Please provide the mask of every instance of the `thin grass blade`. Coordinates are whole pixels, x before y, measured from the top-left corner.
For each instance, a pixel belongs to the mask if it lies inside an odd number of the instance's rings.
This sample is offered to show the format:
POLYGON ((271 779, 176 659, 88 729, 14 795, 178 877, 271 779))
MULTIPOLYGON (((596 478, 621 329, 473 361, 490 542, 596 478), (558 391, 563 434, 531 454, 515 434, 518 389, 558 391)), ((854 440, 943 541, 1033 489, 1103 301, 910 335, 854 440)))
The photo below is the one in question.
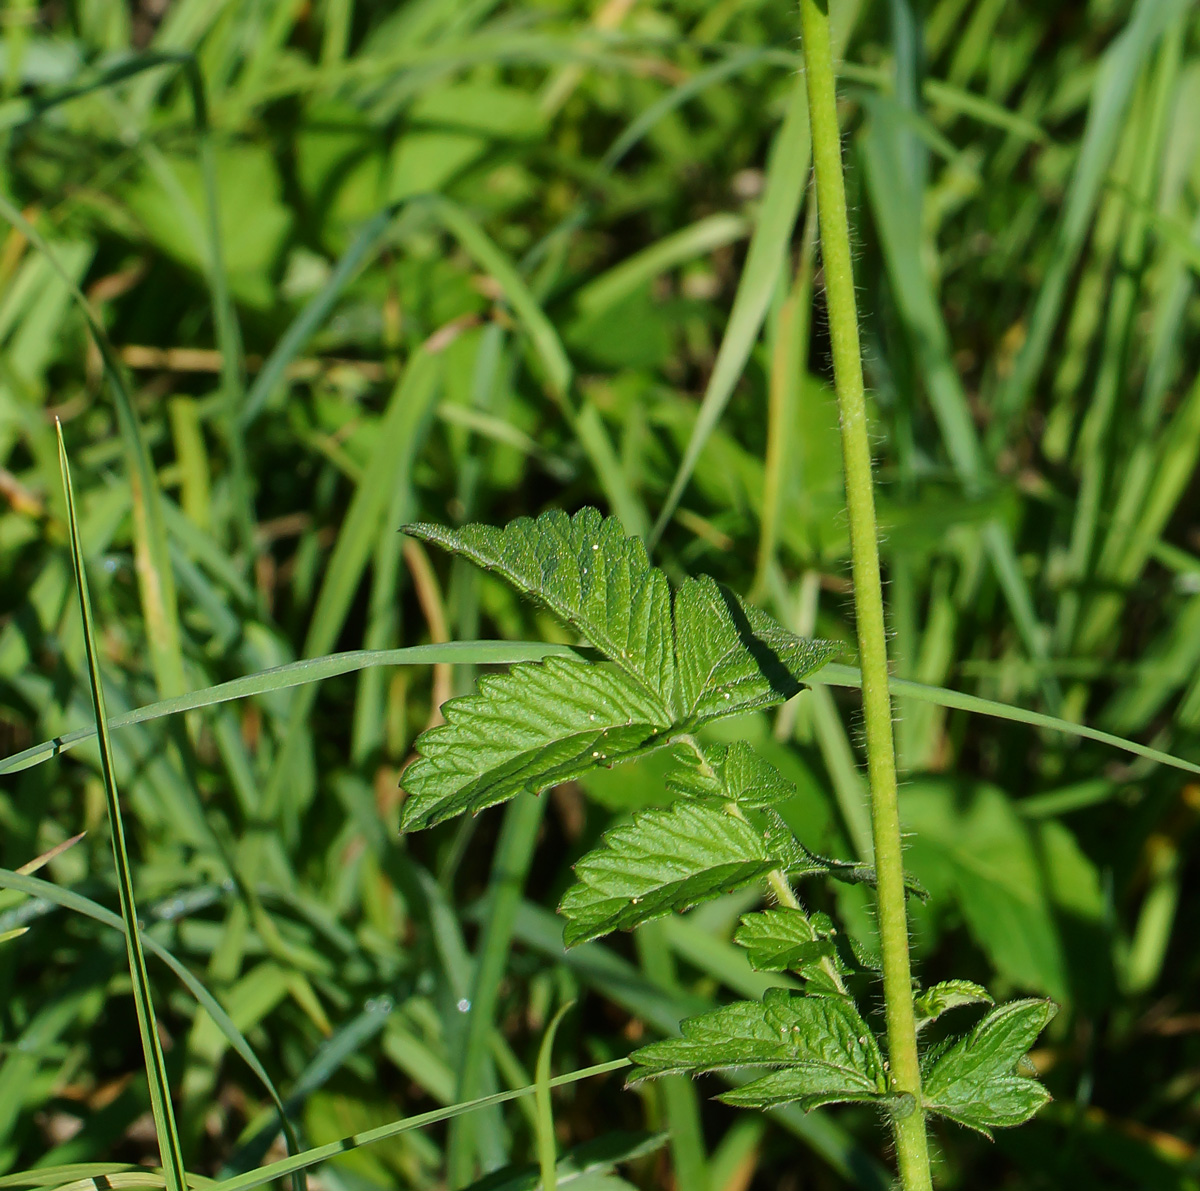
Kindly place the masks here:
POLYGON ((187 1176, 158 1029, 138 924, 138 917, 107 722, 101 673, 68 460, 60 424, 58 428, 59 455, 66 498, 70 539, 96 725, 99 735, 100 756, 118 886, 122 920, 125 926, 127 951, 157 1138, 168 1191, 186 1191, 187 1176))

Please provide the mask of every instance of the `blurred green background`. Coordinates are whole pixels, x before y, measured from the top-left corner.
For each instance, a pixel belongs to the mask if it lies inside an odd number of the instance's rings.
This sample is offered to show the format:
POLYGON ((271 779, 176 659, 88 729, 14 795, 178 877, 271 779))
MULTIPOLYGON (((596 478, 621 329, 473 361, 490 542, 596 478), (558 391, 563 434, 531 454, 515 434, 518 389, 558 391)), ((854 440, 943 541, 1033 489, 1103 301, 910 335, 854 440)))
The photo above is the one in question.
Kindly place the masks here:
MULTIPOLYGON (((795 628, 852 644, 840 461, 811 204, 797 13, 787 0, 404 0, 8 1, 0 60, 0 754, 86 724, 91 712, 53 431, 61 418, 72 459, 113 714, 302 658, 450 640, 562 640, 561 630, 488 577, 429 554, 396 531, 405 520, 489 521, 594 503, 652 541, 671 574, 712 572, 795 628), (102 343, 128 392, 107 380, 102 343)), ((895 673, 1056 714, 1200 761, 1200 539, 1194 471, 1200 443, 1196 274, 1200 266, 1200 11, 1183 0, 832 0, 878 475, 895 673)), ((218 997, 286 1098, 307 1145, 461 1099, 469 1036, 480 1090, 527 1084, 544 1028, 559 1003, 580 1000, 558 1035, 556 1070, 618 1057, 696 1009, 764 986, 729 942, 742 899, 564 954, 553 910, 576 858, 622 813, 665 797, 650 763, 546 794, 533 858, 507 864, 506 811, 401 840, 398 775, 441 700, 473 686, 475 666, 375 666, 115 733, 139 901, 150 931, 218 997), (488 928, 500 905, 513 912, 512 937, 488 928)), ((1064 1007, 1033 1058, 1057 1099, 1032 1125, 992 1142, 940 1124, 934 1142, 944 1188, 1200 1188, 1200 923, 1194 855, 1200 784, 1105 746, 903 699, 896 705, 909 865, 932 895, 912 912, 919 975, 982 979, 999 995, 1048 994, 1064 1007)), ((46 900, 0 891, 0 1169, 157 1157, 121 936, 46 900)), ((759 1118, 714 1104, 715 1083, 623 1092, 613 1076, 565 1090, 555 1102, 561 1147, 669 1126, 675 1142, 622 1167, 627 1185, 683 1191, 881 1187, 885 1132, 865 1109, 759 1118)), ((174 977, 151 962, 190 1170, 226 1174, 282 1153, 263 1086, 174 977)), ((13 870, 86 829, 39 874, 112 908, 117 902, 96 750, 87 745, 6 774, 0 787, 0 861, 13 870)), ((818 687, 772 716, 738 724, 800 787, 788 814, 810 848, 850 858, 865 840, 856 700, 818 687)), ((316 1174, 333 1191, 454 1186, 533 1154, 531 1117, 512 1105, 356 1152, 316 1174)), ((868 942, 873 925, 862 889, 812 893, 868 942)))

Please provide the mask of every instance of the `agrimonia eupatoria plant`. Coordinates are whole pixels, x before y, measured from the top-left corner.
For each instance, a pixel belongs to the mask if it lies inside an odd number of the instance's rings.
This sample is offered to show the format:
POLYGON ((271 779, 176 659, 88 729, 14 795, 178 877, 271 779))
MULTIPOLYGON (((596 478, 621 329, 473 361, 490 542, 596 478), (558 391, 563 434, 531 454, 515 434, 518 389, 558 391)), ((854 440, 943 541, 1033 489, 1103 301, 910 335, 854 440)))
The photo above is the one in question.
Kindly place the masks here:
MULTIPOLYGON (((554 511, 498 529, 474 524, 455 531, 421 523, 406 530, 496 573, 578 633, 601 656, 556 656, 480 679, 479 692, 444 704, 445 722, 417 738, 417 758, 403 775, 405 830, 425 827, 661 750, 669 755, 670 806, 641 811, 614 828, 576 866, 577 881, 561 900, 565 944, 571 946, 675 912, 754 883, 770 889, 775 904, 742 917, 735 936, 754 968, 798 976, 801 989, 772 988, 759 1001, 739 1001, 681 1023, 682 1035, 635 1050, 632 1082, 671 1074, 750 1069, 761 1074, 719 1099, 745 1108, 869 1101, 901 1118, 917 1109, 910 1094, 895 1089, 884 1050, 847 988, 852 961, 870 964, 862 955, 844 956, 831 918, 804 910, 791 883, 807 876, 875 884, 872 867, 820 857, 795 838, 777 808, 796 792, 782 774, 743 742, 706 744, 699 730, 712 721, 784 702, 836 652, 830 643, 800 639, 709 577, 688 579, 673 593, 664 572, 651 566, 641 541, 625 536, 616 520, 586 508, 573 517, 554 511)), ((1050 1002, 1030 998, 995 1007, 968 1033, 928 1047, 923 1057, 922 1109, 982 1131, 1022 1123, 1049 1099, 1041 1084, 1018 1071, 1023 1056, 1056 1010, 1050 1002)), ((957 1006, 992 1002, 984 988, 952 980, 914 993, 913 1011, 920 1028, 957 1006)))

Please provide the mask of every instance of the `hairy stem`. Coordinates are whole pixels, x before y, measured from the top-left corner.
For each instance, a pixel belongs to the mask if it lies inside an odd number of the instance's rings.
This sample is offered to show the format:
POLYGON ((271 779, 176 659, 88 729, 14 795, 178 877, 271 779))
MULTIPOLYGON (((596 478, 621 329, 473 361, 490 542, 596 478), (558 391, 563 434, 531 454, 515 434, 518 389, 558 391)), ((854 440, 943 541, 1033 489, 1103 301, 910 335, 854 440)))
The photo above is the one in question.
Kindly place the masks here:
POLYGON ((932 1186, 921 1092, 912 992, 886 642, 870 452, 827 6, 829 0, 801 0, 801 21, 822 256, 836 388, 839 405, 851 547, 857 633, 863 682, 863 700, 877 884, 877 901, 891 1079, 896 1090, 913 1096, 914 1111, 893 1117, 898 1166, 904 1191, 930 1191, 932 1186))

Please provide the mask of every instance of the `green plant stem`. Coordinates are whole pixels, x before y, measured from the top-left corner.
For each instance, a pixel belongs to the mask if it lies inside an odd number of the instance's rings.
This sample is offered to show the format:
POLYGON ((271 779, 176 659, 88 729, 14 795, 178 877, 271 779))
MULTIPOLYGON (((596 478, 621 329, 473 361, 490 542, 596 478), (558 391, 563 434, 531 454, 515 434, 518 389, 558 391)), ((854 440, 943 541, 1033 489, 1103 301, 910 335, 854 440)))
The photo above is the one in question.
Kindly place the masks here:
POLYGON ((824 0, 801 0, 801 22, 822 255, 836 390, 839 405, 851 547, 857 633, 863 679, 863 699, 877 884, 877 910, 881 949, 890 1071, 895 1090, 913 1096, 913 1111, 892 1116, 898 1164, 904 1191, 929 1191, 932 1187, 923 1110, 913 1005, 884 616, 866 409, 828 17, 824 0))

